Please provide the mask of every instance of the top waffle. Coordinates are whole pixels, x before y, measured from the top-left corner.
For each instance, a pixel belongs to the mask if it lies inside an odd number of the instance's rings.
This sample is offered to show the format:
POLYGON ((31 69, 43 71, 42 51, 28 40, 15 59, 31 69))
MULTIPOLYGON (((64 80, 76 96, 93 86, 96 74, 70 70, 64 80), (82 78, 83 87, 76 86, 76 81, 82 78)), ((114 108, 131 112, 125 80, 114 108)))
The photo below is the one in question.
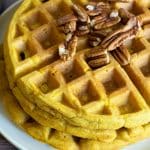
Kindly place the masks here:
POLYGON ((126 41, 124 44, 131 54, 131 63, 123 68, 119 65, 118 61, 114 59, 116 55, 110 56, 110 63, 102 67, 95 69, 91 68, 85 59, 85 54, 91 50, 91 48, 87 42, 87 36, 79 37, 76 56, 65 62, 59 59, 58 50, 59 44, 63 42, 65 38, 65 36, 58 28, 56 21, 59 17, 66 15, 71 12, 73 3, 79 3, 84 6, 88 1, 84 1, 54 0, 56 1, 25 0, 19 8, 12 19, 9 27, 5 42, 5 52, 6 71, 12 91, 17 86, 21 91, 31 102, 36 104, 39 108, 47 111, 47 108, 52 108, 61 114, 70 124, 95 129, 117 129, 122 127, 131 128, 148 123, 150 120, 149 102, 150 98, 150 48, 149 50, 150 42, 150 30, 149 26, 150 20, 149 2, 142 0, 132 1, 128 3, 113 3, 113 7, 118 8, 124 7, 140 18, 142 21, 143 26, 140 32, 135 39, 126 41))

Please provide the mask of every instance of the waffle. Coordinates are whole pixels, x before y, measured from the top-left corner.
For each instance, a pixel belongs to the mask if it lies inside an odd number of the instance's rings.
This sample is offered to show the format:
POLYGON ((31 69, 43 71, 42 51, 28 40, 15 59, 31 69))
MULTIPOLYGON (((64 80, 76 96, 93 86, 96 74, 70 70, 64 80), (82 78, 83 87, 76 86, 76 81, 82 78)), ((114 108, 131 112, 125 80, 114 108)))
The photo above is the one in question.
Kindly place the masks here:
MULTIPOLYGON (((74 59, 63 63, 59 58, 58 53, 58 44, 64 40, 64 35, 57 30, 56 20, 59 17, 63 16, 71 11, 72 1, 64 0, 59 0, 46 2, 25 0, 15 14, 10 24, 5 42, 5 54, 6 70, 11 89, 15 92, 16 88, 20 89, 20 91, 32 104, 37 106, 38 110, 40 109, 45 112, 50 116, 55 112, 58 118, 62 118, 71 125, 88 129, 99 129, 114 130, 122 127, 131 128, 146 124, 150 121, 149 100, 149 52, 149 38, 146 34, 148 28, 149 18, 149 3, 142 1, 135 1, 128 4, 116 3, 115 7, 124 7, 139 16, 144 23, 143 29, 139 35, 132 41, 131 40, 126 43, 126 46, 132 54, 131 64, 127 67, 121 68, 118 62, 117 63, 112 56, 110 64, 95 70, 89 67, 85 59, 85 53, 90 50, 87 44, 87 39, 84 37, 80 37, 77 48, 78 51, 74 59), (54 35, 52 40, 49 35, 54 35), (145 59, 141 64, 141 60, 145 59), (146 84, 142 81, 146 81, 146 84)), ((86 3, 86 1, 80 1, 82 3, 86 3)), ((51 122, 48 123, 50 126, 51 122)))
MULTIPOLYGON (((118 134, 114 141, 109 143, 101 142, 96 140, 92 140, 80 138, 68 134, 48 127, 47 126, 43 126, 37 122, 22 109, 26 106, 23 106, 23 108, 19 105, 18 101, 13 94, 9 87, 8 82, 5 75, 4 60, 0 58, 0 78, 1 76, 0 84, 1 82, 0 94, 3 100, 3 102, 9 116, 15 124, 16 124, 22 129, 34 138, 43 142, 51 145, 58 149, 65 150, 84 150, 88 148, 90 150, 90 149, 97 150, 95 149, 104 150, 108 149, 109 150, 118 149, 131 143, 136 142, 139 140, 141 140, 150 136, 150 128, 149 124, 132 129, 126 129, 124 128, 117 131, 118 134)), ((1 53, 3 51, 0 51, 0 55, 1 53)))

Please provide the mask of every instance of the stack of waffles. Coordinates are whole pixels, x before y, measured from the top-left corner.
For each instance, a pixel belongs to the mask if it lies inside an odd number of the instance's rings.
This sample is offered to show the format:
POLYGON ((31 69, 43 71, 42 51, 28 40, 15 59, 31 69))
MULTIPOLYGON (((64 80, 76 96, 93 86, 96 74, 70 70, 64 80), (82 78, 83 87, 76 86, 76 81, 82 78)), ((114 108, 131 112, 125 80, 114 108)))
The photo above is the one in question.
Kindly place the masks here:
MULTIPOLYGON (((0 88, 4 103, 11 118, 15 123, 36 139, 42 141, 62 150, 108 150, 119 149, 129 144, 134 143, 145 138, 150 137, 150 51, 150 4, 149 0, 109 0, 101 2, 100 1, 78 0, 46 0, 24 0, 14 15, 10 23, 4 43, 4 48, 2 48, 0 58, 0 66, 1 86, 0 88), (140 28, 134 37, 119 41, 118 48, 127 50, 124 57, 122 51, 118 53, 117 49, 112 51, 110 44, 107 48, 107 61, 101 62, 104 58, 98 57, 102 51, 95 51, 92 46, 101 49, 105 49, 101 45, 99 35, 97 42, 93 41, 89 43, 89 35, 86 34, 92 31, 83 32, 85 28, 78 28, 83 31, 77 33, 78 42, 75 43, 75 48, 65 52, 65 48, 60 48, 60 46, 66 46, 64 43, 66 36, 59 25, 64 25, 64 19, 68 24, 68 18, 85 26, 85 23, 81 23, 84 19, 84 13, 79 13, 86 6, 89 12, 98 13, 94 10, 99 3, 109 5, 113 8, 112 17, 117 16, 118 18, 107 20, 108 24, 100 25, 104 31, 115 31, 124 25, 116 12, 123 10, 121 15, 123 16, 123 12, 127 12, 129 18, 123 18, 123 22, 130 18, 138 18, 140 28), (73 15, 75 10, 79 20, 73 15), (87 60, 87 56, 93 59, 87 60), (98 56, 94 55, 98 52, 98 56), (93 58, 97 59, 94 62, 93 58), (113 23, 114 26, 110 28, 113 23)), ((110 38, 106 37, 102 43, 110 38)), ((119 34, 114 39, 118 39, 119 34)), ((133 36, 130 34, 126 37, 133 36)), ((113 34, 106 33, 111 36, 113 34)), ((97 32, 102 31, 98 29, 97 32)))

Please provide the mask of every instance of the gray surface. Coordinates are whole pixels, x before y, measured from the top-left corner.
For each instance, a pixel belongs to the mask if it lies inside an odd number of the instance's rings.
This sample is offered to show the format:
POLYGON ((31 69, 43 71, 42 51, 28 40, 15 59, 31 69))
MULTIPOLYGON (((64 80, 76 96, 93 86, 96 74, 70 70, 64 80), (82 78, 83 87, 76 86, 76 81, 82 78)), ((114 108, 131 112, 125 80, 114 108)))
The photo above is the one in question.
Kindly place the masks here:
POLYGON ((0 135, 0 150, 17 150, 15 147, 6 140, 0 135))

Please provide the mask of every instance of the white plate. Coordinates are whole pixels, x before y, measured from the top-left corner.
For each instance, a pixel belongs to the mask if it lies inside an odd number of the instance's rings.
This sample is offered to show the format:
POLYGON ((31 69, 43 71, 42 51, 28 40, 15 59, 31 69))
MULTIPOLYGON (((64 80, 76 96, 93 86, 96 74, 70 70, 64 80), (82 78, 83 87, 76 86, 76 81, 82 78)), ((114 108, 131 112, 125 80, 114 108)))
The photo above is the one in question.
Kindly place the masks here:
MULTIPOLYGON (((1 100, 0 102, 0 133, 13 144, 20 149, 25 150, 52 150, 53 148, 47 145, 37 141, 32 138, 20 129, 13 124, 9 119, 6 114, 2 105, 1 100)), ((6 29, 8 25, 8 23, 12 15, 15 11, 19 4, 19 2, 17 2, 8 9, 7 9, 0 18, 0 43, 2 43, 6 29)), ((150 150, 150 139, 146 139, 148 140, 145 140, 136 144, 127 147, 123 150, 150 150)))

